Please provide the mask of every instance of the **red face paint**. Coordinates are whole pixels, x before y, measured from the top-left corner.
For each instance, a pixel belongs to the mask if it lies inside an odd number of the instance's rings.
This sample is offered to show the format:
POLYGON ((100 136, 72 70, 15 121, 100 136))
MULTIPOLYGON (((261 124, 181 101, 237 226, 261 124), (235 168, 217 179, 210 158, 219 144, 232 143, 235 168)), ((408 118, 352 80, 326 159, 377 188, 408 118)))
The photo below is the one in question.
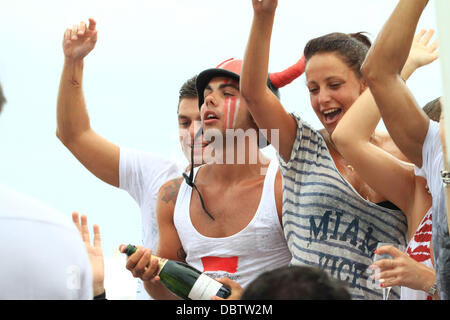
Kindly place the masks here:
MULTIPOLYGON (((224 114, 224 124, 223 122, 224 131, 224 133, 226 129, 234 129, 236 125, 236 121, 239 109, 240 101, 240 99, 236 97, 230 97, 226 96, 224 102, 225 102, 223 116, 224 114)), ((240 86, 239 85, 237 81, 230 79, 226 80, 226 84, 230 84, 236 87, 240 86)))

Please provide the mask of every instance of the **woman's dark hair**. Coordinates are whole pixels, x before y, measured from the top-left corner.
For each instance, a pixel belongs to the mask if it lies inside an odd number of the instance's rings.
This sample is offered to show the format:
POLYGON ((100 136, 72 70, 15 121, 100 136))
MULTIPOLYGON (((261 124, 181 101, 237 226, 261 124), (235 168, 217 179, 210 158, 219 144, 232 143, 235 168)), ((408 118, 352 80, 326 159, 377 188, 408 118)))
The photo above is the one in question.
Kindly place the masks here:
POLYGON ((340 33, 332 33, 310 40, 306 45, 304 51, 304 55, 307 63, 312 56, 319 53, 337 53, 343 60, 355 73, 359 78, 363 78, 360 69, 371 46, 371 40, 362 32, 357 33, 348 34, 340 33))

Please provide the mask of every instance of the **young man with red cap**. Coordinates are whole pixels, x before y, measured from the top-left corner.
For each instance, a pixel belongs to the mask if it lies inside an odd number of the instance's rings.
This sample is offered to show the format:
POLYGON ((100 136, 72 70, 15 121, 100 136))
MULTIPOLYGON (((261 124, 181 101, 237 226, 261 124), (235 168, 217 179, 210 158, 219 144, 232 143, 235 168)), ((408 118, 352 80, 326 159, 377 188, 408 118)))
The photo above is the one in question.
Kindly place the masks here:
MULTIPOLYGON (((218 67, 203 71, 197 78, 197 89, 204 136, 214 138, 213 148, 211 156, 212 162, 194 169, 190 175, 185 174, 184 179, 177 179, 167 182, 159 194, 157 205, 157 214, 159 233, 157 256, 184 262, 214 278, 227 277, 244 287, 262 272, 287 265, 291 258, 283 232, 281 221, 282 194, 281 185, 281 177, 276 159, 270 160, 263 155, 260 149, 258 127, 250 115, 245 102, 241 97, 239 87, 241 60, 230 59, 222 63, 218 67), (245 143, 235 143, 235 139, 243 138, 245 143), (170 196, 165 190, 172 190, 170 196)), ((142 279, 148 292, 156 299, 177 298, 161 285, 155 276, 157 269, 156 259, 150 260, 151 250, 141 249, 128 258, 127 267, 135 276, 142 279)), ((302 73, 301 63, 288 81, 281 77, 284 83, 290 82, 302 73)), ((272 89, 277 95, 277 88, 270 83, 272 89)))

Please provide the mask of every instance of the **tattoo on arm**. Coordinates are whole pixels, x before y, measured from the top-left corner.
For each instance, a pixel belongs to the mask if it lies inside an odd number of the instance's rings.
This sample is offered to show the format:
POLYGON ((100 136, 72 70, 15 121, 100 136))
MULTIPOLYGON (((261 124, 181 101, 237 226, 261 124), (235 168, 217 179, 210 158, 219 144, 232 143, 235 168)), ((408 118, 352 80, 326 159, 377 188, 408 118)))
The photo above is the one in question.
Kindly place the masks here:
POLYGON ((170 202, 174 203, 175 204, 177 197, 180 185, 181 185, 181 179, 175 179, 177 180, 173 180, 165 185, 162 190, 162 195, 161 200, 168 204, 170 202))

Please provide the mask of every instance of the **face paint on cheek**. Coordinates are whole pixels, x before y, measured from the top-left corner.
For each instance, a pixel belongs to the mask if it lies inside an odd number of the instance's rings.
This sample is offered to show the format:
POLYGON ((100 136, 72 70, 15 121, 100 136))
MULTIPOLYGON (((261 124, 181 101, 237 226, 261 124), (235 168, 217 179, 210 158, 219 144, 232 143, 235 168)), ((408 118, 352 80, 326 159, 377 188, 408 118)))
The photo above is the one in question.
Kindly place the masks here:
POLYGON ((236 128, 237 118, 240 106, 240 100, 239 98, 235 98, 234 101, 234 115, 233 120, 232 129, 234 129, 236 128))
MULTIPOLYGON (((235 97, 227 97, 225 98, 224 119, 224 130, 229 129, 234 129, 236 125, 237 114, 238 114, 240 103, 240 99, 235 97)), ((238 87, 239 84, 235 81, 230 79, 227 83, 232 84, 238 87)))
POLYGON ((240 99, 235 97, 225 98, 224 119, 225 119, 224 124, 224 129, 235 129, 240 105, 240 99))

